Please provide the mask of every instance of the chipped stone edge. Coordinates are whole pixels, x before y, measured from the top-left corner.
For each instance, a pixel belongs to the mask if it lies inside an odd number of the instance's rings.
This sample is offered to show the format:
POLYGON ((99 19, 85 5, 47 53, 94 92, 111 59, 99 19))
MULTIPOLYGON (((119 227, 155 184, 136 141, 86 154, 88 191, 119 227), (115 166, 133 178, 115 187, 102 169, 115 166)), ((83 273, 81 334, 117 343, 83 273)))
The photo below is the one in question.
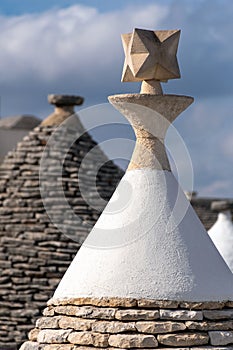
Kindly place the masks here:
POLYGON ((126 308, 130 307, 147 308, 156 308, 175 309, 179 308, 193 310, 213 310, 227 308, 233 308, 233 301, 225 301, 213 302, 209 301, 205 302, 194 302, 162 300, 142 299, 138 300, 133 298, 116 298, 118 297, 108 298, 105 297, 101 298, 81 297, 79 298, 64 298, 60 299, 56 298, 51 298, 47 303, 48 306, 68 305, 85 306, 110 307, 121 307, 126 308))

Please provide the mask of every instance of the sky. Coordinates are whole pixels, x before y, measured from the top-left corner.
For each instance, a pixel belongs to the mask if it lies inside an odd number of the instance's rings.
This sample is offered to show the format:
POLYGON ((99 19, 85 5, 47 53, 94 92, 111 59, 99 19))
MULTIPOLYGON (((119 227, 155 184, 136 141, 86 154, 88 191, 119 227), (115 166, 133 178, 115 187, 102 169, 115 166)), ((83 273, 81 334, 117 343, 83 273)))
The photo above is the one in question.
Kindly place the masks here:
MULTIPOLYGON (((232 165, 233 153, 233 47, 232 43, 233 23, 233 0, 120 0, 116 1, 102 0, 90 1, 56 0, 0 0, 0 75, 1 117, 19 114, 32 114, 44 119, 53 109, 47 102, 47 94, 52 93, 79 94, 85 98, 83 108, 107 103, 107 96, 118 93, 138 92, 140 85, 133 83, 120 83, 124 56, 120 34, 132 32, 133 28, 160 29, 182 29, 178 53, 178 58, 182 79, 170 81, 162 86, 165 92, 173 94, 192 95, 196 101, 175 121, 174 125, 179 134, 179 140, 175 137, 170 143, 171 148, 178 149, 177 143, 183 141, 190 154, 194 175, 194 188, 200 196, 233 197, 233 169, 232 165)), ((185 179, 186 164, 181 157, 177 162, 179 172, 183 172, 183 186, 185 190, 190 190, 188 183, 185 179)), ((116 137, 120 129, 112 127, 106 130, 109 136, 116 137)), ((131 129, 125 127, 124 137, 132 137, 131 129)), ((95 119, 100 111, 94 107, 93 111, 95 119)), ((100 131, 97 140, 102 137, 100 131)))

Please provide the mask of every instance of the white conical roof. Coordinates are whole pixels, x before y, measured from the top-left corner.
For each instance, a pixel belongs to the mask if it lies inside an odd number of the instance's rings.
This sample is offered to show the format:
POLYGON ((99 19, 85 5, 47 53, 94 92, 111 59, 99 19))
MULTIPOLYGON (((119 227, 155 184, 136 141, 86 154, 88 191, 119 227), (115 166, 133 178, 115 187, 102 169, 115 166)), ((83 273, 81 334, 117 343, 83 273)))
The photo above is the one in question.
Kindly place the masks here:
POLYGON ((233 300, 233 275, 218 252, 171 172, 164 145, 164 139, 169 125, 193 102, 193 98, 187 96, 163 95, 159 81, 164 81, 179 77, 179 70, 176 57, 179 35, 178 31, 168 31, 158 32, 136 29, 132 33, 123 35, 123 43, 126 56, 122 81, 144 81, 140 94, 117 95, 109 97, 110 102, 126 117, 133 127, 137 140, 130 164, 116 191, 63 278, 55 293, 56 298, 77 297, 117 297, 150 298, 159 300, 208 301, 233 300))
POLYGON ((218 213, 218 218, 216 222, 208 232, 213 242, 220 253, 231 270, 233 273, 233 226, 230 209, 229 210, 218 213))
POLYGON ((113 196, 90 234, 73 261, 56 290, 54 297, 58 298, 75 297, 126 297, 194 301, 210 301, 233 300, 233 275, 218 252, 171 172, 164 170, 151 169, 147 168, 127 171, 113 196))

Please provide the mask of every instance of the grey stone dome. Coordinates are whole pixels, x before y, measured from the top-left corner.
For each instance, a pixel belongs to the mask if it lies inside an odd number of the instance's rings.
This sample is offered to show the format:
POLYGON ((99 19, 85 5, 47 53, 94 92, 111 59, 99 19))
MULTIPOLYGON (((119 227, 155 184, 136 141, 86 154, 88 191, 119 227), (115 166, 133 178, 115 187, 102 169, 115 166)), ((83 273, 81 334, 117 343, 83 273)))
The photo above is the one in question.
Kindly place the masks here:
POLYGON ((51 175, 48 197, 42 201, 40 190, 40 181, 39 177, 40 161, 47 144, 57 128, 59 123, 72 114, 70 108, 63 113, 61 106, 48 122, 37 127, 26 136, 17 146, 15 150, 8 153, 0 167, 0 329, 0 349, 7 349, 16 350, 25 339, 29 330, 33 328, 36 318, 40 315, 46 304, 77 251, 101 213, 102 208, 98 208, 99 195, 106 200, 110 198, 124 172, 108 159, 89 134, 84 132, 80 138, 72 144, 65 157, 62 168, 62 184, 65 197, 72 213, 80 218, 80 225, 75 225, 66 213, 66 208, 57 188, 57 180, 58 174, 54 164, 60 160, 68 134, 74 136, 76 130, 83 128, 78 118, 64 129, 59 136, 59 146, 54 153, 49 149, 49 171, 51 175), (93 195, 92 200, 97 203, 96 208, 89 205, 80 193, 78 174, 83 158, 94 148, 93 156, 87 157, 85 175, 82 180, 83 186, 88 186, 88 193, 93 195), (46 201, 55 215, 54 220, 60 218, 62 231, 56 227, 46 212, 44 206, 46 201), (96 183, 90 183, 90 178, 96 175, 95 165, 97 161, 104 165, 97 171, 96 183))

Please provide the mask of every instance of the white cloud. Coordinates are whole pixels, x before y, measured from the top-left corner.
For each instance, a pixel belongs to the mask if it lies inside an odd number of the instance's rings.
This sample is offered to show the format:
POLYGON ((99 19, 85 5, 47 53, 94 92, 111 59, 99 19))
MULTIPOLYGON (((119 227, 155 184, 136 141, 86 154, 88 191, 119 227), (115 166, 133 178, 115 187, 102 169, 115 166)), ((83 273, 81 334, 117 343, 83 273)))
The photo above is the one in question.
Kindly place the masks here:
POLYGON ((197 189, 202 188, 215 181, 227 181, 227 176, 233 177, 230 168, 229 161, 231 142, 226 142, 230 126, 233 130, 233 122, 229 122, 229 111, 232 111, 232 101, 226 98, 233 93, 233 47, 230 43, 233 30, 233 2, 224 0, 208 0, 191 2, 180 0, 181 1, 148 3, 142 2, 141 6, 129 7, 116 11, 101 13, 95 8, 77 5, 62 9, 56 9, 42 13, 11 17, 0 16, 0 85, 2 114, 33 113, 42 117, 49 113, 46 98, 47 93, 78 93, 86 98, 86 105, 106 101, 106 96, 111 94, 137 90, 137 84, 124 84, 120 83, 123 60, 123 51, 119 34, 132 31, 133 27, 156 29, 182 28, 182 32, 178 57, 181 67, 182 79, 169 82, 164 89, 170 93, 190 94, 196 96, 196 103, 175 123, 191 150, 197 189), (218 171, 220 167, 227 168, 226 175, 218 171), (221 146, 225 139, 225 147, 221 146))
POLYGON ((99 70, 103 73, 109 71, 114 62, 119 62, 121 57, 120 50, 120 31, 131 31, 135 24, 146 25, 159 25, 159 21, 166 15, 165 7, 160 7, 156 5, 148 6, 144 8, 140 7, 133 11, 129 9, 121 12, 101 14, 95 9, 79 5, 76 5, 69 8, 51 11, 36 15, 35 14, 11 18, 2 18, 0 25, 1 34, 0 41, 1 59, 0 74, 9 80, 14 81, 29 75, 29 72, 37 77, 46 81, 50 79, 58 80, 64 73, 68 74, 85 75, 89 77, 100 79, 99 70))

